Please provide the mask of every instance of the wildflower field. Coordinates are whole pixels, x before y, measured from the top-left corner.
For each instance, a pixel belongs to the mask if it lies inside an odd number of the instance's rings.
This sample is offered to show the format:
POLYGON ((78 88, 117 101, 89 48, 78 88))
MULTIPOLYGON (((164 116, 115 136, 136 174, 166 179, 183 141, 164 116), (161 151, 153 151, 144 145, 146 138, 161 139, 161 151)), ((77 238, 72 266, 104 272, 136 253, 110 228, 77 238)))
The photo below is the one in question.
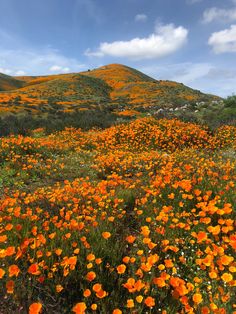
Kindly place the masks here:
POLYGON ((236 167, 235 151, 236 147, 236 126, 223 126, 212 132, 206 127, 177 120, 156 120, 152 118, 141 118, 131 122, 113 126, 104 130, 94 130, 85 131, 70 128, 46 136, 43 129, 34 130, 30 136, 12 136, 0 139, 0 313, 60 313, 100 313, 104 314, 179 313, 236 313, 235 282, 236 263, 234 259, 236 244, 236 234, 234 228, 234 219, 236 167))

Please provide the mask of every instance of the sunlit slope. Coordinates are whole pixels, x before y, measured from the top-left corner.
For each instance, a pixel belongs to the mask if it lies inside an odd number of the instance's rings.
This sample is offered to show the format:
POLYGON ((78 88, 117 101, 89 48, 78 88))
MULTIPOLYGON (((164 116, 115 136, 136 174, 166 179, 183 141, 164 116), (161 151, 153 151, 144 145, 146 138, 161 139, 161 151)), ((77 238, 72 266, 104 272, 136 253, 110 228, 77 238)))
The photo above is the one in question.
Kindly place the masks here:
POLYGON ((219 98, 212 95, 207 95, 192 89, 180 83, 170 81, 156 80, 132 68, 118 64, 111 64, 99 68, 85 72, 44 76, 30 76, 12 77, 4 75, 0 75, 0 113, 24 113, 26 112, 35 114, 54 111, 71 112, 75 110, 85 110, 110 106, 115 110, 132 109, 141 109, 146 110, 160 108, 162 105, 176 107, 190 102, 211 101, 219 98))
POLYGON ((145 106, 165 104, 172 103, 177 104, 192 101, 209 101, 218 97, 204 94, 197 90, 192 89, 180 83, 162 80, 156 80, 132 68, 118 64, 112 64, 90 71, 84 72, 83 74, 104 80, 112 89, 111 96, 113 100, 120 101, 125 101, 136 106, 140 105, 145 106))
POLYGON ((5 105, 5 110, 9 110, 14 112, 29 111, 36 113, 41 111, 46 112, 54 109, 69 112, 78 109, 88 109, 92 106, 96 106, 104 103, 109 103, 110 99, 110 94, 111 88, 102 80, 78 74, 68 74, 66 75, 59 75, 44 77, 33 77, 30 79, 24 78, 25 82, 25 86, 21 88, 8 93, 0 94, 0 104, 5 105))

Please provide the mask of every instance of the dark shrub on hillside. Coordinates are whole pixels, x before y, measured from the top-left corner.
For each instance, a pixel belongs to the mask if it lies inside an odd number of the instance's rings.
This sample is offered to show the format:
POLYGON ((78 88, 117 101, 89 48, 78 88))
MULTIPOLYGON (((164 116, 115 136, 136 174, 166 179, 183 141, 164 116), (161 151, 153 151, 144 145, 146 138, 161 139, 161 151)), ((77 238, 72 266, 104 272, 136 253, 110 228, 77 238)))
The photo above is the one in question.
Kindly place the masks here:
POLYGON ((50 133, 56 131, 62 130, 66 127, 71 127, 80 128, 86 130, 93 128, 105 128, 109 127, 114 124, 117 120, 117 116, 108 111, 94 110, 87 111, 80 111, 71 113, 55 112, 43 117, 34 116, 29 113, 23 116, 11 115, 4 117, 0 118, 0 137, 11 135, 9 134, 19 134, 26 135, 30 134, 30 131, 34 129, 43 127, 46 131, 46 133, 50 133))

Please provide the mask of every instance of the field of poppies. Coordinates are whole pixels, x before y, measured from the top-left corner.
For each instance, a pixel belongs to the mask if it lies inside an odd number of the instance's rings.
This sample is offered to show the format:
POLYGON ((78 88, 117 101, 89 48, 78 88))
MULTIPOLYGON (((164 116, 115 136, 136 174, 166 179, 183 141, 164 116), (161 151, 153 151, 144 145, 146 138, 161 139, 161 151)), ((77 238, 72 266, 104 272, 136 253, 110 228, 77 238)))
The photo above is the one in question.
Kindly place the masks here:
POLYGON ((206 127, 177 120, 157 120, 153 118, 141 118, 131 122, 113 126, 104 130, 94 130, 85 131, 70 128, 46 136, 43 129, 35 129, 30 136, 11 136, 0 139, 0 314, 17 313, 74 313, 129 314, 156 313, 168 314, 175 313, 236 313, 235 290, 236 263, 234 259, 236 242, 234 207, 236 203, 235 183, 236 179, 236 126, 222 126, 213 132, 206 127))

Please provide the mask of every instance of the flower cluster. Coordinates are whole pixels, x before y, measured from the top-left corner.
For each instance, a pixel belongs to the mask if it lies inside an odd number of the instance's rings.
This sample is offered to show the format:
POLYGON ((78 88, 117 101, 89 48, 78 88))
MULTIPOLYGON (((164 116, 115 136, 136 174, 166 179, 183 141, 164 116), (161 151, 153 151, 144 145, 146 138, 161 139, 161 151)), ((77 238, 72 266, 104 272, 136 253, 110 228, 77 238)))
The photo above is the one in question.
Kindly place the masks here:
POLYGON ((236 246, 236 236, 234 228, 233 209, 235 201, 236 161, 231 157, 235 144, 235 127, 224 127, 212 134, 199 126, 174 120, 140 119, 125 125, 112 127, 108 129, 84 132, 80 130, 70 129, 48 136, 3 138, 0 142, 2 168, 6 167, 20 174, 22 185, 15 181, 1 192, 0 209, 0 294, 4 296, 0 302, 1 308, 14 310, 21 309, 32 314, 45 313, 122 313, 233 313, 236 309, 234 294, 236 263, 234 258, 236 246), (31 181, 33 176, 37 179, 33 185, 31 181), (25 181, 22 172, 29 177, 25 181))

